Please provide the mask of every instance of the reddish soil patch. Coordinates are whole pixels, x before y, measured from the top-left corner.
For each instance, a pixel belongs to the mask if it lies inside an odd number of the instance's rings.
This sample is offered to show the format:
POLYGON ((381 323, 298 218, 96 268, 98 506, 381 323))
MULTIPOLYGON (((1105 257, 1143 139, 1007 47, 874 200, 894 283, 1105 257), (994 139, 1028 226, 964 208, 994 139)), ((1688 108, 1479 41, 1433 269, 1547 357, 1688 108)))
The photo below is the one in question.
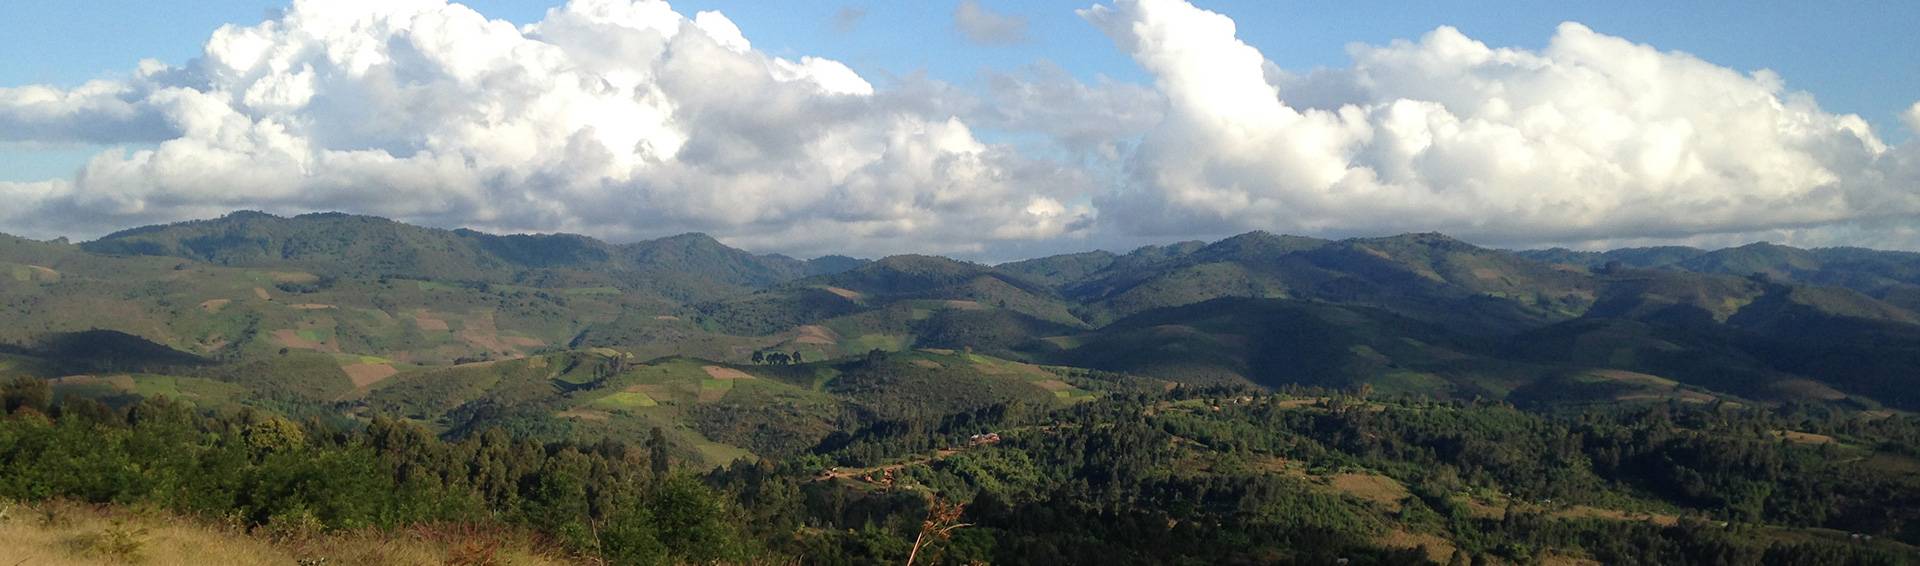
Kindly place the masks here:
POLYGON ((545 341, 535 338, 511 336, 503 337, 500 340, 510 346, 533 348, 541 347, 546 345, 545 341))
POLYGON ((751 379, 755 379, 755 376, 739 370, 711 365, 702 368, 709 376, 715 379, 726 380, 751 379))
POLYGON ((253 291, 256 297, 262 300, 272 300, 272 298, 264 288, 259 287, 255 287, 253 291))
POLYGON ((337 348, 321 342, 316 342, 299 337, 297 330, 285 329, 272 332, 272 337, 284 347, 329 352, 338 352, 337 348))
POLYGON ((433 316, 425 309, 417 309, 414 314, 415 325, 422 331, 437 332, 448 332, 450 328, 446 321, 433 316))
POLYGON ((356 387, 363 388, 370 386, 398 373, 398 371, 389 364, 380 364, 361 363, 342 366, 342 370, 347 374, 356 387))
POLYGON ((210 299, 199 304, 199 308, 210 313, 216 313, 220 311, 231 303, 231 299, 210 299))
POLYGON ((319 310, 336 309, 336 306, 328 304, 307 303, 305 304, 298 304, 288 305, 295 310, 319 310))

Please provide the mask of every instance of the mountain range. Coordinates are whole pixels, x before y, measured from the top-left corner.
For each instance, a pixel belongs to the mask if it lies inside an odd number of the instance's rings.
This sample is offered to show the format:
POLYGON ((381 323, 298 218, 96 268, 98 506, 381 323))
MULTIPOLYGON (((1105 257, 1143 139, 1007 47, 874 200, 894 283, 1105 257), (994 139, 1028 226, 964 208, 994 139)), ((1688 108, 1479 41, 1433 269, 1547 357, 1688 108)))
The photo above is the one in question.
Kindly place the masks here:
MULTIPOLYGON (((707 528, 747 547, 675 541, 677 555, 804 557, 830 563, 899 563, 942 508, 976 525, 934 562, 1323 563, 1345 558, 1382 563, 1689 562, 1900 563, 1920 541, 1919 467, 1920 253, 1752 245, 1726 249, 1497 250, 1433 233, 1333 240, 1250 232, 1224 239, 1062 255, 991 265, 924 255, 800 259, 742 251, 700 233, 617 245, 577 235, 501 235, 421 227, 362 215, 236 213, 216 219, 131 229, 79 244, 0 237, 0 485, 43 514, 66 512, 49 497, 91 502, 161 502, 173 512, 242 516, 255 533, 276 533, 296 520, 323 530, 470 520, 520 525, 562 542, 512 552, 603 559, 625 553, 586 525, 650 524, 661 533, 686 533, 677 504, 701 500, 707 528), (603 499, 661 493, 652 516, 621 515, 603 499)), ((448 563, 472 550, 443 540, 448 563)))
MULTIPOLYGON (((1120 372, 1179 382, 1373 387, 1377 391, 1548 405, 1626 399, 1721 399, 1736 402, 1818 401, 1868 407, 1920 408, 1911 373, 1920 351, 1920 254, 1847 248, 1803 249, 1762 243, 1720 250, 1668 247, 1603 251, 1489 249, 1437 234, 1330 240, 1252 232, 1213 242, 1182 242, 1117 253, 1097 251, 989 265, 931 256, 793 258, 740 251, 700 233, 618 245, 576 235, 500 235, 419 227, 372 217, 330 213, 287 218, 243 211, 217 219, 129 229, 81 244, 0 239, 4 339, 20 352, 57 351, 60 337, 88 331, 115 331, 183 354, 225 363, 276 363, 304 356, 380 358, 396 371, 604 347, 646 358, 677 355, 744 364, 759 351, 793 352, 811 361, 931 348, 970 351, 1016 362, 1120 372)), ((327 391, 337 395, 359 390, 345 374, 327 391)))

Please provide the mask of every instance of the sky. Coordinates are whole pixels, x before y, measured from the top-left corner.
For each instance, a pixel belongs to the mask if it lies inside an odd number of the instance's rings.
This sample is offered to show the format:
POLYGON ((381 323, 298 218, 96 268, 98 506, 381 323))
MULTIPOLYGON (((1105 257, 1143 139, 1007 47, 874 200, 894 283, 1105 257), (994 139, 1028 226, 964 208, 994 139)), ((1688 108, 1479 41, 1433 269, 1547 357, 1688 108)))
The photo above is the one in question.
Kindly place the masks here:
POLYGON ((699 230, 745 248, 798 255, 936 253, 988 260, 1266 231, 1333 237, 1436 230, 1493 246, 1729 245, 1755 241, 1920 250, 1920 145, 1909 143, 1920 117, 1920 36, 1906 29, 1920 12, 1916 3, 1424 2, 1411 3, 1140 0, 886 3, 586 0, 565 3, 416 0, 102 2, 6 2, 0 50, 0 233, 85 239, 139 224, 210 217, 241 208, 288 214, 337 209, 438 226, 503 231, 580 232, 620 242, 699 230))

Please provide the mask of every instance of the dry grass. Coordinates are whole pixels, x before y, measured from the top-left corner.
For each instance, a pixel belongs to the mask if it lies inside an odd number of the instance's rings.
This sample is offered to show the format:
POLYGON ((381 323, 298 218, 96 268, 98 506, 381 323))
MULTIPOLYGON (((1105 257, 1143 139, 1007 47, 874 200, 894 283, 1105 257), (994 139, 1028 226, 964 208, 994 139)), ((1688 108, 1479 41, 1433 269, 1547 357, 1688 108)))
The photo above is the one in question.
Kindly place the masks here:
POLYGON ((720 366, 710 365, 701 367, 705 373, 713 379, 726 380, 755 379, 755 376, 739 370, 720 366))
POLYGON ((1390 510, 1398 510, 1401 506, 1401 501, 1410 496, 1408 490, 1397 481, 1382 475, 1362 473, 1340 473, 1328 477, 1328 485, 1337 491, 1351 495, 1360 499, 1376 503, 1390 510))
POLYGON ((484 564, 529 566, 566 563, 557 552, 534 550, 541 547, 526 536, 501 530, 460 527, 424 527, 392 532, 363 531, 278 541, 246 533, 240 529, 156 512, 142 512, 58 502, 0 505, 0 566, 32 564, 38 566, 84 566, 108 564, 135 564, 143 566, 191 566, 290 565, 309 559, 333 566, 484 564))
POLYGON ((1661 526, 1672 526, 1678 524, 1678 517, 1659 513, 1631 512, 1580 505, 1576 505, 1552 514, 1554 518, 1571 519, 1586 519, 1591 518, 1638 522, 1648 521, 1661 526))
POLYGON ((1830 436, 1820 434, 1786 430, 1771 431, 1772 436, 1777 439, 1783 439, 1793 443, 1804 444, 1826 444, 1835 442, 1835 439, 1830 436))
POLYGON ((801 344, 828 345, 838 344, 837 336, 831 330, 819 325, 806 325, 797 328, 798 336, 791 341, 801 344))
POLYGON ((857 302, 864 298, 863 294, 856 291, 838 287, 828 286, 823 288, 829 292, 848 300, 857 302))
POLYGON ((1452 541, 1437 535, 1428 533, 1417 533, 1396 529, 1375 540, 1378 544, 1389 548, 1406 549, 1424 548, 1428 559, 1436 563, 1446 563, 1451 557, 1457 548, 1452 541))
POLYGON ((366 388, 398 373, 398 370, 389 364, 367 363, 359 363, 342 366, 342 370, 346 373, 357 388, 366 388))

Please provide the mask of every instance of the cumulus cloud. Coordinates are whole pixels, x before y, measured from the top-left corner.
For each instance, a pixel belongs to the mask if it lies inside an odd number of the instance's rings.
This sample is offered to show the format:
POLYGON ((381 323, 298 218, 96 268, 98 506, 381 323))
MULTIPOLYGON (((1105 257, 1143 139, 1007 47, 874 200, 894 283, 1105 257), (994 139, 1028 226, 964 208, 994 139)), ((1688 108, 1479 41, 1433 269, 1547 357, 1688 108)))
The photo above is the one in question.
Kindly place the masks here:
POLYGON ((1055 64, 1041 62, 1014 73, 988 72, 986 99, 970 117, 983 126, 1006 131, 1028 131, 1044 134, 1073 152, 1107 160, 1119 160, 1130 142, 1163 120, 1166 99, 1151 88, 1101 77, 1092 84, 1083 83, 1055 64))
POLYGON ((1072 170, 1028 160, 978 139, 968 124, 923 101, 883 92, 841 62, 816 57, 782 58, 757 51, 737 26, 717 11, 685 16, 654 0, 575 0, 520 28, 442 0, 298 0, 278 17, 252 26, 225 26, 213 33, 200 58, 178 68, 150 63, 129 80, 95 82, 73 89, 25 87, 0 90, 0 141, 158 142, 139 150, 103 152, 72 180, 0 184, 0 227, 33 235, 91 235, 132 224, 217 215, 239 207, 285 212, 339 209, 440 225, 502 230, 567 230, 623 240, 700 229, 767 249, 794 252, 977 251, 999 239, 1069 238, 1088 229, 1087 182, 1072 170))
POLYGON ((957 5, 953 15, 955 28, 961 32, 964 37, 973 42, 984 45, 1006 45, 1022 43, 1028 40, 1027 30, 1028 24, 1025 17, 999 13, 981 5, 977 0, 963 0, 957 5))
POLYGON ((1103 225, 1131 234, 1187 234, 1259 228, 1331 235, 1440 230, 1486 242, 1565 242, 1627 237, 1685 238, 1913 217, 1920 209, 1911 148, 1888 148, 1858 116, 1826 113, 1806 94, 1787 90, 1779 77, 1767 71, 1744 74, 1686 55, 1607 36, 1575 23, 1562 24, 1543 51, 1490 47, 1444 26, 1417 40, 1351 48, 1353 67, 1298 75, 1281 70, 1236 36, 1235 21, 1180 0, 1122 0, 1080 11, 1150 74, 1168 102, 1166 116, 1142 141, 1123 187, 1097 199, 1103 225))
MULTIPOLYGON (((1234 20, 1178 0, 1119 0, 1079 12, 1154 78, 1151 85, 1079 79, 1050 63, 986 73, 985 91, 970 91, 913 75, 878 86, 838 60, 768 55, 721 12, 680 13, 659 0, 575 0, 520 28, 441 0, 298 0, 266 22, 215 30, 198 59, 176 67, 148 61, 128 77, 73 87, 0 86, 0 145, 93 144, 120 147, 95 156, 73 178, 0 184, 0 231, 39 237, 88 237, 138 224, 217 216, 241 207, 284 213, 340 209, 435 225, 503 231, 566 231, 624 240, 698 230, 753 249, 801 254, 923 252, 992 257, 1225 234, 1252 229, 1335 236, 1438 230, 1492 245, 1779 241, 1920 248, 1920 143, 1886 144, 1857 116, 1829 113, 1769 71, 1745 73, 1566 23, 1538 50, 1491 47, 1444 26, 1415 40, 1351 48, 1352 66, 1301 73, 1283 70, 1238 37, 1234 20), (1038 137, 1065 149, 1020 154, 1008 137, 1030 150, 1038 137)), ((955 11, 955 25, 1001 41, 1025 36, 1025 21, 968 2, 955 11)), ((1920 135, 1920 103, 1902 117, 1920 135)))

